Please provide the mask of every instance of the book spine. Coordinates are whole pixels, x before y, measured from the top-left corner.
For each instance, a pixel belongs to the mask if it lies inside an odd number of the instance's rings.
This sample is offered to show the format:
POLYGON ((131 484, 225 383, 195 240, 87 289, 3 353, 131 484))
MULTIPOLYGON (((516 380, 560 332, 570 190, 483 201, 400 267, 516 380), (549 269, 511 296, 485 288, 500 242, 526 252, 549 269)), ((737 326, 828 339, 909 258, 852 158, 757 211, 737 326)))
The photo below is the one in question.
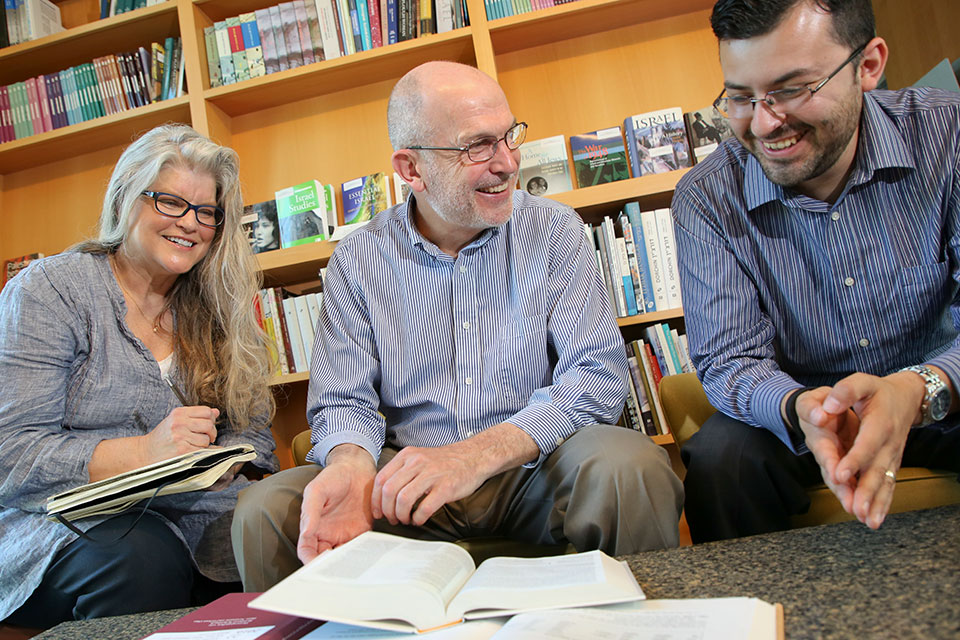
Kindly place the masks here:
POLYGON ((267 288, 267 300, 270 306, 271 319, 274 326, 274 334, 277 346, 278 354, 278 359, 281 374, 286 374, 290 373, 289 362, 289 338, 285 335, 284 328, 284 321, 277 289, 267 288))
POLYGON ((644 304, 643 311, 648 312, 656 311, 656 307, 651 278, 640 208, 638 202, 629 202, 624 205, 624 211, 627 216, 633 233, 641 293, 644 304))
POLYGON ((221 80, 219 58, 219 52, 217 48, 216 34, 215 27, 212 25, 203 29, 204 37, 204 43, 208 68, 209 87, 214 88, 222 85, 221 80))
POLYGON ((135 76, 136 76, 143 105, 148 105, 153 102, 152 89, 152 84, 149 72, 150 66, 149 55, 147 51, 144 47, 138 47, 137 51, 131 53, 131 60, 135 76))
POLYGON ((638 340, 633 343, 638 362, 643 372, 643 379, 645 386, 645 391, 650 401, 652 417, 654 424, 656 434, 664 434, 669 432, 664 415, 658 391, 660 377, 656 366, 656 362, 648 343, 642 340, 638 340))
POLYGON ((0 84, 0 143, 5 143, 14 140, 15 136, 11 135, 12 117, 9 102, 8 87, 0 84))
POLYGON ((271 74, 280 71, 275 35, 272 24, 271 12, 267 9, 258 9, 255 13, 255 17, 263 54, 264 70, 265 74, 271 74))
POLYGON ((647 393, 647 389, 643 379, 643 374, 639 360, 635 354, 633 345, 628 344, 626 349, 628 354, 628 364, 632 386, 634 388, 640 413, 641 430, 648 436, 657 435, 657 430, 653 418, 650 402, 647 393))
MULTIPOLYGON (((217 45, 217 49, 221 79, 223 85, 235 83, 238 80, 234 69, 232 52, 230 44, 230 37, 226 21, 219 21, 214 23, 214 29, 217 45)), ((169 80, 169 72, 165 67, 163 70, 163 81, 160 95, 166 96, 166 90, 169 80)), ((166 47, 170 47, 170 39, 167 39, 166 47)))
POLYGON ((605 264, 609 270, 611 283, 613 288, 616 304, 617 316, 624 317, 628 315, 626 301, 624 291, 622 284, 622 275, 620 272, 615 232, 612 220, 609 216, 605 216, 602 223, 604 243, 606 250, 606 259, 605 264))
POLYGON ((381 26, 380 4, 380 0, 368 0, 367 4, 369 16, 370 30, 371 48, 377 48, 383 45, 381 26))
POLYGON ((316 62, 308 18, 306 11, 305 0, 293 0, 294 12, 299 40, 300 44, 300 48, 303 64, 311 64, 316 62))
POLYGON ((288 297, 282 300, 283 314, 290 342, 290 347, 293 358, 293 367, 291 371, 302 372, 307 370, 299 322, 297 316, 295 304, 295 298, 288 297))
POLYGON ((314 342, 314 328, 310 313, 309 304, 312 294, 306 294, 294 298, 295 320, 298 324, 302 340, 302 346, 304 353, 305 370, 309 370, 312 359, 312 355, 314 342))
POLYGON ((227 31, 234 71, 237 82, 242 82, 251 78, 251 76, 239 17, 234 16, 226 19, 227 31))
POLYGON ((653 298, 655 302, 655 310, 663 310, 668 308, 668 304, 664 280, 664 274, 660 249, 660 244, 654 211, 646 211, 641 213, 641 218, 648 262, 650 269, 650 277, 652 288, 653 298))
POLYGON ((663 323, 654 326, 659 341, 662 347, 668 370, 671 375, 675 375, 683 371, 679 356, 672 338, 670 327, 663 323))
POLYGON ((319 12, 315 0, 304 0, 307 21, 309 28, 315 62, 319 62, 325 60, 325 53, 319 20, 319 12))
POLYGON ((332 0, 316 0, 316 7, 318 14, 319 24, 325 59, 331 59, 343 55, 342 48, 339 42, 336 14, 332 0))
POLYGON ((617 236, 615 239, 617 250, 618 268, 620 273, 626 308, 628 316, 636 315, 638 311, 630 269, 628 256, 626 246, 626 239, 622 236, 617 236))
POLYGON ((622 213, 619 219, 623 232, 627 257, 628 266, 633 287, 633 294, 638 313, 644 313, 646 308, 643 297, 642 284, 636 246, 633 231, 628 216, 622 213))
POLYGON ((399 0, 387 0, 387 44, 396 44, 398 41, 398 4, 399 0))
POLYGON ((358 27, 362 49, 365 51, 372 49, 372 29, 369 11, 369 4, 368 0, 355 0, 357 9, 358 27))
MULTIPOLYGON (((644 334, 651 348, 656 360, 661 377, 673 374, 668 364, 665 349, 660 336, 657 331, 657 326, 653 325, 644 328, 644 334)), ((658 384, 659 387, 659 380, 657 380, 658 384)))
POLYGON ((656 210, 658 232, 661 237, 663 262, 665 270, 665 285, 669 308, 680 308, 682 303, 674 228, 670 209, 665 208, 656 210))
POLYGON ((642 175, 637 156, 637 146, 636 132, 634 125, 633 116, 625 118, 623 123, 623 127, 631 175, 634 177, 639 177, 642 175))
POLYGON ((255 14, 251 12, 241 15, 241 28, 250 76, 252 78, 260 77, 266 74, 263 51, 259 35, 255 14))
POLYGON ((282 18, 279 5, 269 7, 271 25, 274 35, 274 40, 277 47, 278 65, 281 72, 290 68, 288 50, 286 43, 282 18))
POLYGON ((281 21, 281 28, 286 48, 288 66, 292 69, 303 65, 304 61, 300 41, 299 28, 297 24, 295 2, 283 2, 278 5, 279 6, 281 21))

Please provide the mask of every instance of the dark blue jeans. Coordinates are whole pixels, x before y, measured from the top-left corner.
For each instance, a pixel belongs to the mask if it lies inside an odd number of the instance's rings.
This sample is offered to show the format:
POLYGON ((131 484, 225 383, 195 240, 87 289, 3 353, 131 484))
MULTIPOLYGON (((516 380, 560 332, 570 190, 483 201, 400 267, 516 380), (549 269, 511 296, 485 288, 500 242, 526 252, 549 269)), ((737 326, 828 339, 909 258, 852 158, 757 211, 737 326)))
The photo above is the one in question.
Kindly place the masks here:
POLYGON ((131 526, 139 511, 117 515, 87 532, 94 541, 78 539, 60 551, 46 571, 42 582, 24 604, 7 618, 6 622, 29 627, 45 628, 66 621, 186 607, 207 602, 231 590, 241 590, 239 583, 216 583, 200 575, 193 567, 188 550, 171 529, 155 516, 146 513, 127 535, 118 541, 113 542, 131 526))

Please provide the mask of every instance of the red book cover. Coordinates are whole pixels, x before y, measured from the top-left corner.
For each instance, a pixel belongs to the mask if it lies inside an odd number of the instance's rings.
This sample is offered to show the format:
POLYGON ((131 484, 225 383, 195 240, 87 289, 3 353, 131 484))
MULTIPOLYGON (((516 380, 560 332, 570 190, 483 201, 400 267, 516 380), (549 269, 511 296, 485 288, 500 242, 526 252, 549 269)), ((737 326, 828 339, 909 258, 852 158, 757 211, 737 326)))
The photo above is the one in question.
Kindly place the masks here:
POLYGON ((28 111, 33 128, 33 134, 43 133, 45 130, 41 114, 36 83, 36 78, 28 78, 25 82, 26 91, 28 99, 28 111))
POLYGON ((660 369, 658 361, 652 349, 651 345, 647 342, 643 340, 643 345, 645 353, 650 364, 651 371, 654 378, 654 384, 658 389, 662 377, 662 373, 660 369))
POLYGON ((14 140, 15 136, 12 129, 12 113, 8 95, 8 91, 6 86, 0 86, 0 143, 14 140))
POLYGON ((241 26, 230 26, 227 28, 231 50, 232 53, 236 53, 245 50, 242 34, 241 26))
MULTIPOLYGON (((246 604, 260 593, 232 593, 223 596, 211 603, 159 629, 156 633, 194 633, 220 631, 235 629, 263 628, 263 634, 256 636, 256 640, 294 640, 299 639, 323 623, 319 621, 249 608, 246 604)), ((151 634, 142 640, 148 640, 156 634, 151 634)))
POLYGON ((282 303, 283 299, 283 294, 280 287, 274 287, 271 292, 276 302, 276 306, 278 311, 277 318, 280 327, 283 345, 283 352, 279 356, 286 359, 289 373, 297 371, 294 363, 293 353, 282 303))
POLYGON ((368 5, 369 19, 371 31, 371 42, 374 49, 383 45, 381 29, 380 6, 379 0, 368 0, 368 5))
POLYGON ((50 106, 47 90, 46 78, 42 75, 37 77, 37 87, 38 99, 45 132, 53 130, 50 106))

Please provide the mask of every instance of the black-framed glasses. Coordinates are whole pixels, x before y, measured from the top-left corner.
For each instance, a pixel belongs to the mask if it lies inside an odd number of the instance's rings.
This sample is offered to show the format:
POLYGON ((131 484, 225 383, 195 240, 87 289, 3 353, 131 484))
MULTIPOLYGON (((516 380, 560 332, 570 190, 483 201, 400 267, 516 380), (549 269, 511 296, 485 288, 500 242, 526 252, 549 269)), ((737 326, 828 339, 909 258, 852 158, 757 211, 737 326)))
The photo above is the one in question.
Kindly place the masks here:
POLYGON ((197 221, 200 225, 211 228, 215 228, 221 225, 225 218, 225 213, 221 208, 210 205, 193 205, 181 197, 173 194, 147 190, 141 194, 154 200, 155 210, 162 215, 174 218, 181 218, 190 210, 194 211, 197 221))
POLYGON ((503 141, 507 148, 512 151, 517 149, 524 142, 528 125, 524 122, 518 122, 508 129, 504 136, 499 138, 492 136, 480 138, 466 145, 457 147, 440 147, 415 145, 406 148, 413 150, 432 150, 455 151, 466 153, 469 160, 476 163, 485 162, 493 158, 496 154, 499 143, 503 141))
POLYGON ((755 97, 747 95, 740 95, 724 96, 725 87, 712 105, 727 118, 738 119, 752 118, 756 104, 762 102, 779 115, 783 116, 802 107, 811 97, 821 89, 848 64, 854 61, 863 51, 869 42, 855 49, 832 73, 811 88, 812 82, 804 85, 792 87, 787 87, 767 92, 763 97, 755 97))

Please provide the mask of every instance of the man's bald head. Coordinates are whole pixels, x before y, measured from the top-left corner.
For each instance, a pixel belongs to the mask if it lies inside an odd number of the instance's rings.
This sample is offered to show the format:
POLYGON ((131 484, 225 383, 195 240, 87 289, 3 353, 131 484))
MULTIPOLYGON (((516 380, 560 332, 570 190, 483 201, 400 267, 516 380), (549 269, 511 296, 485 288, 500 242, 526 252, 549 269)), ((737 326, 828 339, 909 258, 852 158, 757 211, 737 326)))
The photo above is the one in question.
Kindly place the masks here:
POLYGON ((493 94, 506 100, 499 85, 487 75, 474 67, 455 62, 441 61, 431 61, 420 65, 410 71, 399 80, 392 91, 388 105, 388 132, 394 151, 418 144, 429 144, 428 136, 440 116, 449 114, 456 106, 459 99, 465 95, 488 95, 493 94))

